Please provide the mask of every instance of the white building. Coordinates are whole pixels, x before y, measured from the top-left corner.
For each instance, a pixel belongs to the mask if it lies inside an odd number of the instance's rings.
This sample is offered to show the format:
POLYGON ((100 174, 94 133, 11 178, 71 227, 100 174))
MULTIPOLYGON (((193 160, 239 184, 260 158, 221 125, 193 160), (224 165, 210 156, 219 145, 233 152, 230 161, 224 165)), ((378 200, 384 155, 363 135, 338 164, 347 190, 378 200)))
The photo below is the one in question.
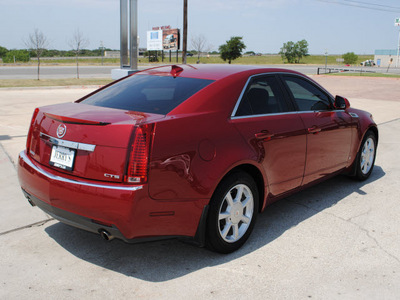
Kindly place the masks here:
MULTIPOLYGON (((388 67, 390 63, 391 67, 396 67, 397 51, 396 49, 394 50, 375 50, 375 55, 374 60, 377 66, 384 67, 388 67)), ((400 61, 399 64, 400 66, 400 61)))

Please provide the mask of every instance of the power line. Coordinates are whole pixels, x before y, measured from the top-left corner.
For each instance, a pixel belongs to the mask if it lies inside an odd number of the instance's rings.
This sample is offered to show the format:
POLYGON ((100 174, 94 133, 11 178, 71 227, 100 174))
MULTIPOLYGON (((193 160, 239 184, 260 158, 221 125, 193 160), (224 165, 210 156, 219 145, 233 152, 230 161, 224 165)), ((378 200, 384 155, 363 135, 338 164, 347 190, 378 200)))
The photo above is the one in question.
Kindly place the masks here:
POLYGON ((400 13, 400 7, 394 7, 376 4, 368 3, 359 1, 345 0, 344 1, 354 2, 352 3, 346 3, 333 0, 314 0, 317 1, 327 3, 338 4, 340 5, 353 7, 366 9, 378 11, 393 12, 391 13, 396 12, 400 13), (382 8, 376 7, 367 6, 363 5, 358 5, 360 4, 373 5, 378 6, 382 6, 382 8))
POLYGON ((391 6, 380 4, 373 3, 360 1, 350 0, 342 0, 344 1, 356 3, 369 5, 374 6, 382 7, 392 9, 396 9, 400 10, 400 7, 391 6))

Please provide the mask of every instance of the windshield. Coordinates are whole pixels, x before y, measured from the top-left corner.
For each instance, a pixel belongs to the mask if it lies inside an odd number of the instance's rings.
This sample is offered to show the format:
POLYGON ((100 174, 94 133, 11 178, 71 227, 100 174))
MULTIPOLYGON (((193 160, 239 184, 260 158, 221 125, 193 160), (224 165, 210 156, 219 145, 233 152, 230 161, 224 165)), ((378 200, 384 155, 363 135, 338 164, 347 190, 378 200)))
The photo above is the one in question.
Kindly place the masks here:
POLYGON ((138 74, 127 78, 102 90, 83 100, 81 103, 98 106, 134 111, 159 114, 167 114, 176 107, 197 92, 213 82, 213 80, 209 80, 190 78, 186 78, 167 76, 142 75, 138 74))

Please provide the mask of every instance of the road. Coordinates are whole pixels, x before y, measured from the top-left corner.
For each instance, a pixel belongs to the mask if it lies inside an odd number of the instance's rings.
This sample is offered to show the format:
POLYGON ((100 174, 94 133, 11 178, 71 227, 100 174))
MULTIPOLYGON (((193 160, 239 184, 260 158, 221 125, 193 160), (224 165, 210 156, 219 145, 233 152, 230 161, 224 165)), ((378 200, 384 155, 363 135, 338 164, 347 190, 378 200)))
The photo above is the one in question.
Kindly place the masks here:
POLYGON ((92 89, 73 88, 51 89, 0 89, 0 235, 0 299, 247 299, 398 299, 400 294, 400 207, 399 203, 400 161, 399 151, 400 113, 399 99, 400 87, 398 79, 354 78, 323 76, 312 76, 334 94, 340 94, 349 98, 352 106, 370 110, 379 126, 380 134, 376 166, 370 178, 362 183, 343 176, 339 176, 274 204, 259 216, 252 236, 240 250, 228 255, 221 255, 173 240, 131 245, 117 240, 107 243, 97 235, 64 225, 51 219, 37 208, 30 207, 19 188, 16 170, 17 154, 25 147, 26 133, 34 107, 74 100, 88 93, 92 89))
MULTIPOLYGON (((0 79, 37 79, 37 67, 33 66, 0 66, 0 79)), ((40 69, 40 78, 45 79, 76 78, 76 66, 42 66, 40 69)), ((79 66, 80 78, 111 78, 111 70, 119 67, 117 66, 79 66)), ((260 67, 285 68, 295 70, 308 75, 316 74, 318 66, 310 65, 260 65, 260 67)), ((386 72, 386 69, 382 68, 381 69, 374 67, 359 67, 353 68, 350 69, 374 71, 377 72, 386 72)), ((400 74, 400 69, 391 68, 388 73, 400 74)), ((150 65, 140 65, 139 69, 150 67, 150 65)), ((335 69, 338 66, 327 66, 335 69)), ((319 67, 324 68, 324 66, 320 66, 319 67)))

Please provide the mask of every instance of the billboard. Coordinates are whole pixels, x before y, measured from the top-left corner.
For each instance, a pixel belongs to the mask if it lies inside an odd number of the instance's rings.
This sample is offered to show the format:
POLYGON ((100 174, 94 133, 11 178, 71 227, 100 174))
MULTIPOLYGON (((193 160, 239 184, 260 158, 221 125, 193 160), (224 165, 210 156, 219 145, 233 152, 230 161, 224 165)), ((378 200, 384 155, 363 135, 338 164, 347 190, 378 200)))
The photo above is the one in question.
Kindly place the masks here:
POLYGON ((179 29, 171 29, 170 26, 164 26, 160 27, 153 27, 153 30, 147 32, 147 50, 151 51, 156 50, 170 50, 175 51, 180 48, 180 33, 179 29))
POLYGON ((164 29, 163 32, 163 50, 178 50, 180 47, 180 34, 179 29, 164 29))
POLYGON ((163 50, 163 31, 161 30, 154 30, 150 31, 147 31, 147 50, 151 51, 154 50, 163 50))

